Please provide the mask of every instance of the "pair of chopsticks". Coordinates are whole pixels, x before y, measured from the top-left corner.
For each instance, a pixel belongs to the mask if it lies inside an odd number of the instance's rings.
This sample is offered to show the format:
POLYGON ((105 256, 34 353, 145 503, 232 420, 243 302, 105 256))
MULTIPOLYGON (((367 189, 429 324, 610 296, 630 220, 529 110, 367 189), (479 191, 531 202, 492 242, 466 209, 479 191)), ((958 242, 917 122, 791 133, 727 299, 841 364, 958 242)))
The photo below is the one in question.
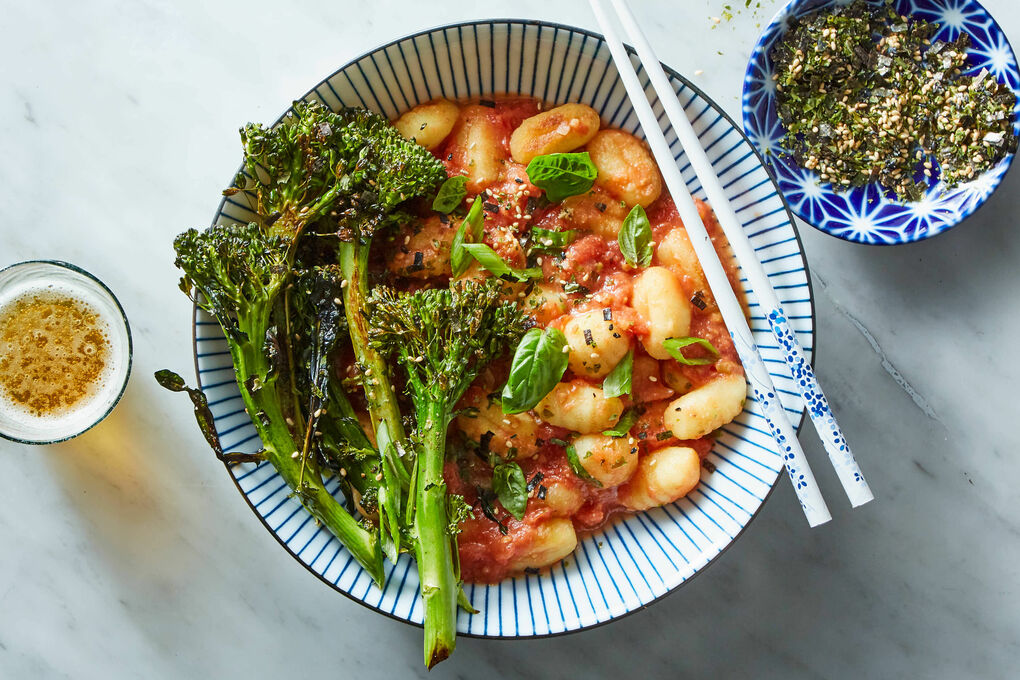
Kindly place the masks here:
POLYGON ((634 45, 657 96, 699 180, 731 246, 764 312, 829 458, 854 508, 873 499, 872 493, 857 464, 773 288, 693 128, 650 45, 640 29, 625 0, 610 0, 620 20, 614 21, 606 11, 603 0, 590 0, 591 7, 602 29, 616 67, 711 288, 749 380, 754 399, 759 402, 810 526, 816 526, 832 519, 808 463, 755 342, 749 326, 659 124, 616 28, 621 24, 634 45))

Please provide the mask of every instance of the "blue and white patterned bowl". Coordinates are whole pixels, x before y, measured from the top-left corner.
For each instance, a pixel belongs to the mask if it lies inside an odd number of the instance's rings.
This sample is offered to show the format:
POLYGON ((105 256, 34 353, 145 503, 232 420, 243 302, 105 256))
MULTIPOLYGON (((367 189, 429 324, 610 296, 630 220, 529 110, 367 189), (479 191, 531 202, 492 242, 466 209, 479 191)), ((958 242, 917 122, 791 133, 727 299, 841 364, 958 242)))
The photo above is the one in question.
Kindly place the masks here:
MULTIPOLYGON (((579 630, 612 620, 647 605, 685 583, 719 555, 740 534, 771 492, 784 467, 757 403, 749 399, 746 410, 721 433, 709 458, 715 471, 703 471, 702 484, 686 498, 670 506, 619 519, 601 531, 582 540, 575 554, 550 570, 503 581, 496 585, 468 585, 466 594, 481 612, 472 616, 460 611, 457 627, 463 635, 491 637, 537 637, 579 630)), ((638 125, 604 41, 595 34, 567 26, 502 20, 457 25, 431 30, 387 44, 339 69, 304 96, 333 106, 362 105, 392 117, 409 107, 436 97, 460 98, 519 92, 556 103, 583 102, 594 106, 606 123, 636 132, 638 125)), ((670 70, 672 85, 700 136, 809 356, 813 352, 814 324, 810 281, 792 216, 752 145, 720 108, 678 74, 670 70)), ((227 468, 242 494, 265 526, 296 559, 331 587, 381 613, 416 624, 423 620, 417 573, 408 555, 387 568, 385 589, 379 590, 335 538, 314 523, 269 464, 248 464, 227 468)), ((226 451, 258 450, 257 435, 243 409, 224 339, 214 320, 199 311, 194 319, 196 368, 226 451)), ((801 418, 803 405, 753 294, 748 289, 754 332, 792 419, 801 418)), ((245 222, 253 218, 242 195, 222 201, 215 222, 245 222)), ((694 194, 704 197, 692 170, 669 130, 683 174, 694 194)))
MULTIPOLYGON (((774 65, 769 53, 786 32, 789 20, 820 8, 851 4, 851 0, 792 0, 776 15, 759 40, 751 55, 743 86, 743 123, 745 132, 766 160, 784 196, 800 217, 823 232, 854 242, 882 245, 892 245, 922 240, 947 231, 977 210, 998 186, 1011 164, 1014 154, 1009 154, 994 167, 973 180, 946 191, 942 182, 933 182, 921 201, 906 204, 889 197, 875 183, 838 194, 813 171, 802 168, 779 145, 786 132, 778 119, 775 103, 774 65)), ((1020 100, 1020 75, 1014 53, 1002 30, 977 0, 895 0, 893 4, 899 13, 937 23, 940 27, 933 40, 953 41, 963 32, 971 34, 972 46, 968 53, 968 73, 977 73, 984 69, 1014 90, 1020 100)), ((1014 118, 1014 130, 1020 135, 1020 120, 1014 118)))

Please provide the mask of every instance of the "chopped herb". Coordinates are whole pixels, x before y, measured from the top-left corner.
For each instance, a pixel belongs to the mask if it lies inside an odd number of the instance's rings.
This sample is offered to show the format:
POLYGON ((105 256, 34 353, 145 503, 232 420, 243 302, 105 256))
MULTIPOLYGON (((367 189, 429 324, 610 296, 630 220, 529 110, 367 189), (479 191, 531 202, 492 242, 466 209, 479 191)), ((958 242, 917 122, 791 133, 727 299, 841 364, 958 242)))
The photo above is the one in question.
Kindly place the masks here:
POLYGON ((534 476, 528 483, 526 488, 528 492, 533 491, 540 483, 544 478, 544 474, 541 472, 537 472, 534 476))
POLYGON ((634 352, 632 348, 625 355, 605 378, 602 387, 606 398, 620 397, 626 394, 630 394, 632 390, 632 380, 634 352))
POLYGON ((567 459, 573 472, 579 477, 599 487, 603 486, 600 482, 592 477, 581 464, 577 454, 576 449, 573 444, 568 444, 565 450, 567 459))
POLYGON ((664 441, 672 438, 675 436, 671 430, 666 430, 657 434, 656 435, 656 441, 664 441))
POLYGON ((664 349, 678 362, 685 365, 707 365, 714 364, 719 358, 719 351, 707 340, 702 338, 692 337, 682 337, 680 338, 667 338, 663 343, 664 349), (690 345, 699 345, 709 353, 710 357, 689 357, 685 356, 682 350, 690 345))
POLYGON ((604 430, 602 434, 608 436, 618 438, 628 436, 630 430, 638 420, 639 415, 635 409, 631 408, 625 411, 618 422, 612 429, 604 430))
POLYGON ((466 196, 466 187, 467 177, 462 175, 457 175, 447 179, 440 188, 432 204, 433 210, 443 214, 449 213, 458 207, 466 196))
POLYGON ((499 520, 492 502, 496 498, 492 491, 486 490, 476 486, 476 491, 480 504, 481 509, 485 517, 496 523, 502 535, 507 535, 508 531, 507 526, 499 520))
POLYGON ((558 231, 544 229, 536 227, 531 230, 531 250, 536 251, 558 254, 577 238, 578 232, 574 230, 558 231))

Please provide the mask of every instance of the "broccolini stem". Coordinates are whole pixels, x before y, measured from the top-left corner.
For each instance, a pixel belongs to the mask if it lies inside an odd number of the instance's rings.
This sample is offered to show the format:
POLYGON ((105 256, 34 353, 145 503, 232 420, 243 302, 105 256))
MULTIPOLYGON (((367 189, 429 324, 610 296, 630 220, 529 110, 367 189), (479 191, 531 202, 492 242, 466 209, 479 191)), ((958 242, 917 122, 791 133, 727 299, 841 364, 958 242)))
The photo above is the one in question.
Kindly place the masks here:
MULTIPOLYGON (((232 355, 237 383, 247 410, 263 442, 265 456, 283 478, 309 512, 332 532, 368 572, 381 588, 385 577, 378 538, 361 526, 354 517, 341 506, 325 487, 317 470, 302 476, 302 462, 291 457, 299 449, 288 427, 273 385, 276 379, 265 356, 254 343, 228 343, 232 355), (267 384, 250 389, 249 381, 264 377, 267 384)), ((265 328, 241 328, 251 339, 265 337, 265 328)))
POLYGON ((406 435, 395 393, 389 378, 389 367, 381 355, 369 345, 368 323, 365 302, 368 296, 367 272, 370 243, 355 242, 341 242, 339 261, 347 284, 344 288, 344 305, 351 339, 356 359, 363 369, 364 388, 373 427, 377 432, 380 422, 385 422, 392 441, 403 441, 406 435))
POLYGON ((456 618, 459 587, 454 571, 453 550, 448 529, 447 496, 443 473, 449 415, 444 396, 437 400, 428 400, 418 412, 418 427, 423 439, 422 450, 416 461, 416 510, 414 516, 414 547, 419 573, 424 609, 424 661, 429 668, 446 659, 454 649, 456 641, 456 618))

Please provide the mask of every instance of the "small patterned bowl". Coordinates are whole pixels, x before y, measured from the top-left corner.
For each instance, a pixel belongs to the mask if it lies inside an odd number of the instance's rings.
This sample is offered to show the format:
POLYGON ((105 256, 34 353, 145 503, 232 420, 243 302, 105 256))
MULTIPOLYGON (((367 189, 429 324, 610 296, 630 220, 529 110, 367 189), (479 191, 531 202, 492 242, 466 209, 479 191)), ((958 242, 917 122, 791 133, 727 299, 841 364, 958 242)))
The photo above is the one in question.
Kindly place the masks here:
MULTIPOLYGON (((719 433, 697 489, 675 504, 621 517, 582 539, 575 553, 555 567, 491 584, 468 584, 465 592, 480 614, 457 613, 460 635, 496 638, 541 637, 586 629, 637 611, 687 583, 731 545, 756 515, 783 473, 783 457, 769 433, 759 402, 748 398, 743 413, 719 433)), ((345 105, 365 106, 392 118, 412 106, 437 97, 460 98, 509 93, 533 96, 552 103, 583 102, 598 110, 605 124, 642 134, 624 88, 602 37, 581 29, 542 22, 495 20, 461 24, 428 30, 384 45, 341 67, 303 96, 335 108, 345 105)), ((814 356, 814 313, 810 280, 794 219, 752 145, 720 107, 677 72, 667 69, 674 92, 691 120, 809 358, 814 356)), ((379 589, 335 537, 314 522, 270 464, 230 466, 229 474, 259 519, 292 556, 329 586, 380 613, 419 625, 423 617, 417 569, 407 554, 387 567, 385 588, 379 589)), ((214 319, 196 309, 194 324, 195 358, 199 383, 207 396, 225 450, 250 451, 259 449, 258 436, 243 408, 225 339, 214 319)), ((751 312, 751 328, 791 419, 802 419, 804 404, 754 293, 742 278, 751 312)), ((215 223, 246 222, 255 218, 242 194, 222 199, 214 219, 215 223)), ((662 125, 690 190, 701 199, 706 196, 664 116, 662 125)), ((642 68, 640 80, 647 93, 654 93, 642 68)), ((330 478, 327 487, 336 492, 339 482, 330 478)))
MULTIPOLYGON (((888 197, 876 183, 838 194, 813 171, 802 168, 779 145, 786 132, 777 117, 771 50, 786 32, 789 20, 819 9, 850 4, 851 0, 792 0, 779 12, 766 29, 752 52, 745 77, 743 92, 743 126, 748 136, 765 159, 783 194, 797 215, 820 230, 848 241, 880 245, 894 245, 922 240, 947 231, 975 212, 996 189, 1012 163, 1014 154, 1009 154, 993 168, 972 180, 947 191, 941 182, 933 181, 922 200, 908 204, 888 197)), ((1020 76, 1015 55, 1002 29, 977 0, 894 0, 894 7, 901 14, 937 23, 940 27, 933 40, 953 41, 964 31, 971 36, 972 45, 968 53, 969 73, 975 74, 984 69, 1014 90, 1020 100, 1020 76)), ((1020 120, 1014 117, 1014 130, 1020 134, 1020 120)))

